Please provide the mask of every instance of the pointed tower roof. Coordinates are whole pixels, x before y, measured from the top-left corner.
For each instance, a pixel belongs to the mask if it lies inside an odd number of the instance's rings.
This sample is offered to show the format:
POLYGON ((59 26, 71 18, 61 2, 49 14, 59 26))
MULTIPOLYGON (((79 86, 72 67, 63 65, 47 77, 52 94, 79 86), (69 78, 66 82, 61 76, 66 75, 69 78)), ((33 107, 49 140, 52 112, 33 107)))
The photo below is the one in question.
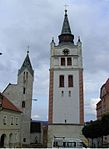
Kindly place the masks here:
POLYGON ((67 10, 65 10, 64 22, 63 23, 61 34, 71 34, 71 31, 68 18, 67 14, 67 10))
POLYGON ((67 12, 66 8, 65 11, 64 20, 62 28, 61 35, 59 35, 59 43, 66 42, 70 42, 74 43, 73 40, 74 40, 74 36, 71 32, 70 26, 67 13, 67 12))
POLYGON ((20 75, 27 67, 28 70, 31 74, 33 77, 34 72, 32 68, 32 67, 29 56, 29 51, 27 51, 27 54, 25 59, 20 69, 19 70, 18 75, 20 75))

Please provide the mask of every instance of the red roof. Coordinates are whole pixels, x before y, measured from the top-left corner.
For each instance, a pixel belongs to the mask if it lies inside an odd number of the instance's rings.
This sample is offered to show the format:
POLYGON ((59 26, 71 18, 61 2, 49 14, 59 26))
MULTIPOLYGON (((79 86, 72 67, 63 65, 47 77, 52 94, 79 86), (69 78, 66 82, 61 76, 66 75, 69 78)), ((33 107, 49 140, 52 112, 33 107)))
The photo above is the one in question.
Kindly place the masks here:
POLYGON ((4 96, 4 95, 0 93, 0 95, 1 95, 3 99, 2 100, 2 106, 4 109, 13 110, 11 111, 21 112, 13 103, 9 101, 9 99, 4 96))

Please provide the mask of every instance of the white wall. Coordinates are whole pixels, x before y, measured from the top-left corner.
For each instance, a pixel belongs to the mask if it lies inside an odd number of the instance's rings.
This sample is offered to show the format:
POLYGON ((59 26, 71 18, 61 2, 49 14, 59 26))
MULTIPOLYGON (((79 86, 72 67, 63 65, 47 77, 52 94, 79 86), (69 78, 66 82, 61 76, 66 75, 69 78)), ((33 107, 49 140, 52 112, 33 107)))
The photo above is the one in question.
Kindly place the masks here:
POLYGON ((56 125, 54 124, 52 125, 48 125, 48 146, 46 147, 52 147, 52 144, 54 136, 57 137, 73 138, 77 138, 80 139, 85 142, 85 140, 86 140, 82 134, 82 131, 81 131, 83 127, 82 125, 78 125, 64 124, 66 125, 62 124, 64 125, 60 124, 61 125, 57 124, 56 125))
POLYGON ((54 93, 53 100, 53 123, 65 123, 65 119, 67 122, 68 123, 79 123, 80 121, 80 112, 79 105, 80 107, 79 98, 79 77, 78 70, 73 71, 71 70, 59 70, 54 72, 54 83, 53 90, 54 88, 53 93, 54 93), (64 75, 65 81, 65 87, 63 88, 64 87, 59 87, 59 75, 64 75), (73 76, 73 81, 74 79, 73 85, 75 86, 71 87, 68 87, 68 75, 69 75, 72 74, 73 76), (69 91, 71 91, 71 95, 69 98, 69 91), (64 91, 64 95, 62 97, 62 91, 64 91))
POLYGON ((53 123, 65 123, 65 119, 66 121, 66 123, 74 123, 79 124, 80 122, 80 104, 79 85, 79 69, 82 68, 82 55, 81 50, 82 52, 81 45, 66 44, 55 46, 54 43, 51 45, 51 52, 50 65, 50 69, 54 68, 53 93, 53 123), (64 75, 65 83, 64 81, 65 87, 63 88, 64 87, 59 87, 59 77, 60 75, 64 75), (73 82, 74 86, 72 87, 68 87, 68 75, 73 75, 73 82), (72 66, 67 66, 67 57, 71 57, 72 59, 72 66), (61 57, 65 57, 65 66, 61 66, 61 57), (68 49, 69 50, 69 54, 68 55, 64 55, 63 51, 64 49, 68 49), (71 91, 71 97, 69 97, 69 91, 71 91), (63 97, 62 95, 62 91, 64 92, 63 97))

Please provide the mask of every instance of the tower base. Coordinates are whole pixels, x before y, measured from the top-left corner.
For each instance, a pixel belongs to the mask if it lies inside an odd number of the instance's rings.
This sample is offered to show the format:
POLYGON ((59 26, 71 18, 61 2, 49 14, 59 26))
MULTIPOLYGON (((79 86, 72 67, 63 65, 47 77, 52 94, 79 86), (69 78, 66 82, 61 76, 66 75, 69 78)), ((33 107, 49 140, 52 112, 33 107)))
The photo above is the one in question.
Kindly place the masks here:
POLYGON ((48 127, 48 140, 47 147, 50 148, 52 147, 54 138, 58 137, 62 138, 60 137, 71 138, 75 138, 80 139, 84 142, 86 142, 86 138, 82 135, 82 131, 83 125, 77 124, 49 124, 48 127))

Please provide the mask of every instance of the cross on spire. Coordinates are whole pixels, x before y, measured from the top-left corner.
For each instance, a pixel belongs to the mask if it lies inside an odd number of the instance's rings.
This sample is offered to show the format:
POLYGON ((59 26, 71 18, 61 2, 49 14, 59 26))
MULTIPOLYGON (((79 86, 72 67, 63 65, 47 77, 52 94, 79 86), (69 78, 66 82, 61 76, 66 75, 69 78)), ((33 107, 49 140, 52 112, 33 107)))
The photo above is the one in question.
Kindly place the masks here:
POLYGON ((29 52, 30 46, 28 44, 27 49, 27 54, 29 54, 29 52))
POLYGON ((68 6, 68 5, 65 4, 64 6, 66 11, 68 6))

